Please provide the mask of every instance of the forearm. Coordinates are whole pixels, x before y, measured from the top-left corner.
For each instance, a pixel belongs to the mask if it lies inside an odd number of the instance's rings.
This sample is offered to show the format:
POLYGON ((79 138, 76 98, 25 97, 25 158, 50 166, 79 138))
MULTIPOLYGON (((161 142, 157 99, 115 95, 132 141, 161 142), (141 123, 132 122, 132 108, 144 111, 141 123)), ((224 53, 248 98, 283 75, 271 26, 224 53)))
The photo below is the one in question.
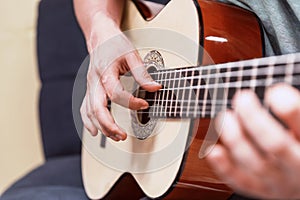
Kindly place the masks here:
POLYGON ((74 6, 75 12, 77 19, 86 39, 87 43, 89 43, 91 39, 92 32, 99 31, 103 31, 102 27, 94 27, 96 26, 109 23, 119 27, 120 26, 123 10, 125 0, 74 0, 74 6))

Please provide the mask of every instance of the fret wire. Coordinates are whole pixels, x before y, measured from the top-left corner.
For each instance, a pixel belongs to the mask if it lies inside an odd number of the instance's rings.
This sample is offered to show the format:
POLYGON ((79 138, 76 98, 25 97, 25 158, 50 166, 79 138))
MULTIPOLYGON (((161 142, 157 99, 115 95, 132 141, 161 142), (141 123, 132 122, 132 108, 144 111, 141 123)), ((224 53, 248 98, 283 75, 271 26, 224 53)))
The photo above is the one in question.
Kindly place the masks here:
MULTIPOLYGON (((167 73, 166 73, 163 79, 164 83, 163 84, 164 88, 166 87, 167 75, 167 73)), ((165 91, 169 89, 163 89, 164 90, 160 90, 163 91, 162 94, 162 99, 166 98, 165 97, 165 91)), ((160 109, 160 113, 162 116, 163 108, 163 104, 160 109)))
MULTIPOLYGON (((159 90, 158 96, 158 100, 162 99, 161 98, 161 90, 159 90)), ((158 117, 159 111, 159 107, 157 106, 156 113, 158 117)), ((163 74, 160 74, 161 77, 159 78, 162 79, 163 78, 163 74)))
MULTIPOLYGON (((167 113, 167 102, 165 105, 165 116, 167 113)), ((167 88, 171 88, 170 87, 171 80, 170 81, 169 79, 167 86, 168 84, 167 88)), ((168 100, 169 96, 169 91, 171 90, 167 90, 167 94, 166 97, 168 100)), ((170 72, 169 75, 170 80, 171 78, 171 74, 170 72)))
POLYGON ((240 91, 242 87, 242 84, 243 80, 242 82, 243 72, 244 67, 245 66, 241 65, 238 70, 238 74, 237 79, 238 81, 236 83, 236 92, 239 92, 240 91))
MULTIPOLYGON (((163 84, 164 86, 165 91, 163 92, 162 99, 168 99, 166 93, 167 95, 167 92, 171 89, 168 89, 167 85, 169 84, 167 84, 170 80, 168 79, 168 75, 171 73, 167 72, 165 75, 164 81, 165 80, 163 84)), ((166 103, 161 102, 163 103, 159 104, 160 108, 161 106, 161 111, 160 115, 163 116, 164 116, 165 109, 167 104, 167 101, 163 101, 166 103)))
MULTIPOLYGON (((213 93, 212 100, 213 100, 217 98, 216 94, 217 96, 218 86, 218 80, 220 79, 216 78, 215 79, 215 83, 213 83, 217 86, 213 89, 213 93)), ((211 111, 211 115, 212 117, 215 111, 215 107, 213 105, 211 111)), ((216 72, 216 74, 219 74, 220 70, 221 69, 217 69, 216 72)))
MULTIPOLYGON (((225 93, 224 96, 225 100, 224 98, 226 107, 227 105, 228 100, 229 86, 230 76, 231 75, 227 76, 225 80, 225 84, 224 93, 225 93)), ((227 71, 230 75, 231 71, 231 68, 226 68, 226 73, 227 71)))
POLYGON ((268 86, 272 85, 273 81, 274 71, 274 64, 272 63, 269 67, 268 74, 267 72, 266 86, 268 86))
MULTIPOLYGON (((192 95, 193 91, 191 88, 189 91, 189 95, 188 99, 191 100, 192 95)), ((194 83, 194 79, 192 79, 190 84, 192 87, 194 83)), ((192 77, 194 77, 195 71, 194 69, 192 72, 192 77)), ((187 110, 189 110, 190 105, 190 101, 188 102, 188 106, 187 110)), ((189 113, 186 113, 187 116, 189 113)))
POLYGON ((287 62, 290 63, 286 66, 285 81, 286 82, 290 84, 292 83, 293 79, 294 64, 295 58, 292 54, 291 56, 287 57, 287 62))
MULTIPOLYGON (((157 75, 153 75, 150 77, 152 77, 154 81, 158 80, 158 73, 157 75)), ((149 106, 152 106, 152 112, 155 112, 156 106, 156 104, 150 105, 149 103, 149 106)), ((157 92, 155 92, 154 97, 154 102, 156 102, 157 96, 157 92)), ((147 96, 148 95, 145 95, 145 100, 147 96)), ((138 88, 139 91, 141 88, 138 88)))
MULTIPOLYGON (((172 87, 175 88, 175 84, 176 80, 175 82, 176 74, 174 74, 172 87)), ((172 96, 170 104, 171 106, 173 103, 173 95, 172 96)), ((171 108, 169 112, 170 112, 169 115, 171 112, 171 108)), ((173 91, 175 90, 171 90, 173 91)), ((172 91, 172 95, 173 93, 172 91)))
MULTIPOLYGON (((176 94, 175 98, 176 96, 175 109, 175 114, 176 116, 177 107, 178 103, 179 91, 178 89, 176 94)), ((180 83, 178 80, 177 82, 177 86, 178 88, 180 83)), ((176 78, 176 73, 175 75, 175 80, 176 78)), ((177 75, 180 77, 180 74, 177 75)))
POLYGON ((255 91, 256 85, 258 66, 258 62, 255 62, 253 66, 252 65, 252 70, 251 77, 252 85, 251 89, 254 91, 255 91))
MULTIPOLYGON (((158 93, 159 92, 155 92, 154 97, 154 102, 156 102, 158 93)), ((153 107, 153 112, 156 112, 157 106, 156 108, 156 104, 154 104, 153 107)), ((161 74, 157 74, 157 80, 161 79, 160 78, 159 79, 160 75, 161 74)))
MULTIPOLYGON (((195 105, 194 114, 196 117, 196 110, 197 112, 199 97, 200 93, 200 89, 201 88, 197 88, 196 95, 196 101, 195 105)), ((201 81, 202 79, 201 78, 202 74, 202 70, 198 70, 200 71, 199 74, 200 79, 199 77, 197 87, 199 87, 201 85, 201 81)))
MULTIPOLYGON (((204 98, 203 101, 204 99, 204 104, 202 106, 202 111, 205 111, 206 107, 206 102, 208 94, 208 92, 209 78, 211 77, 207 76, 206 83, 205 81, 206 84, 204 88, 205 88, 204 94, 204 98)), ((210 70, 208 70, 207 73, 208 74, 210 73, 210 70)))
MULTIPOLYGON (((182 99, 183 101, 185 94, 185 90, 183 90, 182 99)), ((187 80, 185 78, 184 81, 184 87, 186 87, 187 80)), ((180 112, 180 116, 183 116, 183 109, 181 109, 180 112)), ((185 76, 183 77, 187 77, 187 71, 185 71, 185 76)))

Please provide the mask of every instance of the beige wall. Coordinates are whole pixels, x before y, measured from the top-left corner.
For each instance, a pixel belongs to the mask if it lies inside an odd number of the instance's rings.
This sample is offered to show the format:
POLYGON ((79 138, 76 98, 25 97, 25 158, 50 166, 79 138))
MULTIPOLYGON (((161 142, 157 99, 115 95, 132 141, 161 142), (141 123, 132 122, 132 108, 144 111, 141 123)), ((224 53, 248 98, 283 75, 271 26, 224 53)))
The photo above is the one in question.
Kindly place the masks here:
POLYGON ((43 158, 42 149, 39 132, 38 117, 37 109, 39 84, 36 62, 35 47, 35 28, 37 13, 38 0, 0 0, 0 193, 13 182, 30 170, 43 162, 43 158))

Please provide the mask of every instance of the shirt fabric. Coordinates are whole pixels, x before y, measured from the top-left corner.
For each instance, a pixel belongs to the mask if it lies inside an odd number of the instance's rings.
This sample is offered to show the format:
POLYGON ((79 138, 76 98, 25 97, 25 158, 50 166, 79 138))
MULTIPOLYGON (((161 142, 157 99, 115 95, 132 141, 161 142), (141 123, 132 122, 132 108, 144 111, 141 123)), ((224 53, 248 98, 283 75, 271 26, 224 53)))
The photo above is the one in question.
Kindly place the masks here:
POLYGON ((263 25, 265 33, 265 38, 266 56, 285 54, 291 53, 300 52, 300 1, 298 0, 218 0, 221 2, 232 4, 239 6, 255 13, 261 21, 263 25))

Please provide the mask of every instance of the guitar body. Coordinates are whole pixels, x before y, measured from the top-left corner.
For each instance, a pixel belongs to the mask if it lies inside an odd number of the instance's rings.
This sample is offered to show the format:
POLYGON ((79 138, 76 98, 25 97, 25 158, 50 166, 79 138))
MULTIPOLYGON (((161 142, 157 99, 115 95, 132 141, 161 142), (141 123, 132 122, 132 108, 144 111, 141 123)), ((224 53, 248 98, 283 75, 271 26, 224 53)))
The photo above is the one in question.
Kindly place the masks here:
MULTIPOLYGON (((103 198, 112 199, 138 199, 146 195, 152 198, 163 197, 167 199, 226 199, 231 195, 231 191, 212 171, 204 158, 199 157, 203 148, 203 142, 210 128, 210 119, 204 119, 169 118, 153 119, 145 123, 140 122, 136 112, 112 103, 111 112, 117 124, 129 133, 126 141, 116 142, 109 139, 105 140, 104 136, 100 133, 96 137, 92 137, 85 129, 83 135, 82 164, 83 178, 86 192, 91 199, 99 199, 103 198)), ((244 10, 212 1, 192 1, 172 0, 155 16, 151 15, 151 8, 141 2, 127 2, 122 28, 127 36, 136 47, 140 55, 149 66, 154 66, 157 70, 164 69, 172 69, 185 66, 195 66, 201 63, 205 65, 255 58, 263 56, 261 30, 255 15, 244 10), (199 45, 205 48, 200 50, 199 45)), ((125 76, 121 80, 127 90, 134 92, 137 87, 132 76, 125 76)))

